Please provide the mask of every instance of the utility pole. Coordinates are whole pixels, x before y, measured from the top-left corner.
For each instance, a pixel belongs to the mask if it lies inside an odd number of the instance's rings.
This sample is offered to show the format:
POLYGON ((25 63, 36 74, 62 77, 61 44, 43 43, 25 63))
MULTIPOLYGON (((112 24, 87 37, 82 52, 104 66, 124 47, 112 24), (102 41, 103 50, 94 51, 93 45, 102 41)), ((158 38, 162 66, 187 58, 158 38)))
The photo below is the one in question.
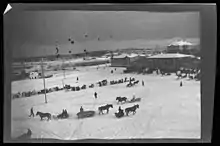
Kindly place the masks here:
POLYGON ((43 78, 44 88, 45 99, 45 103, 47 103, 47 99, 45 85, 45 79, 44 72, 43 61, 43 57, 41 61, 42 74, 43 78))
POLYGON ((66 78, 65 74, 64 63, 64 59, 62 59, 63 64, 62 62, 63 66, 62 68, 63 72, 63 78, 62 83, 64 88, 65 83, 64 82, 65 77, 66 78))

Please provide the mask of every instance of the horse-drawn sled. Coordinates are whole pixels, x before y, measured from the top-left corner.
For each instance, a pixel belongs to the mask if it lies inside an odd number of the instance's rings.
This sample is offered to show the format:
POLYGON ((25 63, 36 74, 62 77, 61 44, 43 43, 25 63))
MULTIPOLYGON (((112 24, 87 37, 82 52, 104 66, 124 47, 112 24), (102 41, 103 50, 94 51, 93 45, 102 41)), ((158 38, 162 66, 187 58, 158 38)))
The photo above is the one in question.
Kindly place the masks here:
POLYGON ((78 113, 77 114, 78 119, 83 118, 89 117, 93 117, 95 115, 95 111, 82 111, 78 113))

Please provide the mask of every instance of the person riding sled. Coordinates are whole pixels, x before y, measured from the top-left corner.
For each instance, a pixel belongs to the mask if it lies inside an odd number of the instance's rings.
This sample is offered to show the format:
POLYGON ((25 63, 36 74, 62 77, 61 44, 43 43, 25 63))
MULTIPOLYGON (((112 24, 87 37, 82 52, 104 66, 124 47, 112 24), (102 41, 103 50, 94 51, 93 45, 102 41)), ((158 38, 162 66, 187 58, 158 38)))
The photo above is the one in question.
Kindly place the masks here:
POLYGON ((133 98, 130 100, 133 101, 135 100, 135 94, 133 94, 133 98))
POLYGON ((83 109, 81 105, 80 110, 80 112, 83 112, 83 109))
POLYGON ((123 113, 123 109, 122 111, 121 106, 119 106, 118 113, 121 113, 119 114, 123 113))

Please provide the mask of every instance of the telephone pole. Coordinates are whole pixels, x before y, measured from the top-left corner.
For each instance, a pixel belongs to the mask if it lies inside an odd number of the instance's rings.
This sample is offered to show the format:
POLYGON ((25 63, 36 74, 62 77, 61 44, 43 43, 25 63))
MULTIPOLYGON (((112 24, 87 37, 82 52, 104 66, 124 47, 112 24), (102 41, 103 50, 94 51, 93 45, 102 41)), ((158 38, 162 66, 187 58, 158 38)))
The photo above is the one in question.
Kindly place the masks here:
POLYGON ((45 81, 44 71, 43 62, 43 57, 41 61, 42 74, 44 87, 45 101, 46 104, 47 102, 47 98, 46 94, 45 81))

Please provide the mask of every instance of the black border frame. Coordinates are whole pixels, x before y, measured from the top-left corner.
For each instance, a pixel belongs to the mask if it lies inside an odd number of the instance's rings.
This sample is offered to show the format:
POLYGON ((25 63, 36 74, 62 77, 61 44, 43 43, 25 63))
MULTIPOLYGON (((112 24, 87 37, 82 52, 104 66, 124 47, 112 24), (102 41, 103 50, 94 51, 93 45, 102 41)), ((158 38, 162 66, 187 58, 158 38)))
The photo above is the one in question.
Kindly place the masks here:
POLYGON ((184 143, 211 142, 211 136, 213 119, 214 99, 215 79, 215 75, 217 39, 217 13, 215 4, 149 4, 61 4, 63 3, 55 4, 16 4, 10 4, 12 8, 4 17, 8 16, 10 12, 29 11, 40 11, 44 10, 48 11, 63 10, 71 10, 94 11, 139 11, 162 12, 184 12, 193 11, 200 12, 200 41, 202 56, 202 69, 201 92, 201 134, 201 139, 132 139, 110 140, 95 139, 75 140, 67 141, 63 140, 45 139, 33 139, 25 141, 11 140, 11 100, 10 96, 11 92, 11 79, 10 74, 11 70, 10 66, 12 59, 11 52, 8 48, 8 43, 4 38, 4 103, 4 142, 27 142, 46 143, 50 142, 57 143, 70 143, 74 142, 79 143, 141 143, 184 143))

